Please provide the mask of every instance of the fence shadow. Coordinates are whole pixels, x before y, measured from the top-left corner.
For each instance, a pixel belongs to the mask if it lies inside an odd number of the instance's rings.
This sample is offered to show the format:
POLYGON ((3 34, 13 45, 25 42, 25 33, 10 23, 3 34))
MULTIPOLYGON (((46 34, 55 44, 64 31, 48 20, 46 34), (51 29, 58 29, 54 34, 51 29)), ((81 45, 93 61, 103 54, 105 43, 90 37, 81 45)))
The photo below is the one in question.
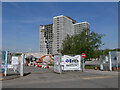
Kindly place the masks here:
POLYGON ((25 72, 23 76, 26 76, 32 73, 30 72, 26 73, 25 72))

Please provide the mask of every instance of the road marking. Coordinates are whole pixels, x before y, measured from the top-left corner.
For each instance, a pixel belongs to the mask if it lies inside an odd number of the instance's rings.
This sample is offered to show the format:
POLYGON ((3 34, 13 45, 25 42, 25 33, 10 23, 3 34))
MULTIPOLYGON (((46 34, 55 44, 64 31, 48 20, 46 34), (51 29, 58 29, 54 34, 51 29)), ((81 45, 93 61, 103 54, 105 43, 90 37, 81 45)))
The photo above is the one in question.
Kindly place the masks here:
POLYGON ((89 77, 81 78, 85 80, 96 79, 107 78, 112 78, 109 76, 104 76, 102 77, 89 77))

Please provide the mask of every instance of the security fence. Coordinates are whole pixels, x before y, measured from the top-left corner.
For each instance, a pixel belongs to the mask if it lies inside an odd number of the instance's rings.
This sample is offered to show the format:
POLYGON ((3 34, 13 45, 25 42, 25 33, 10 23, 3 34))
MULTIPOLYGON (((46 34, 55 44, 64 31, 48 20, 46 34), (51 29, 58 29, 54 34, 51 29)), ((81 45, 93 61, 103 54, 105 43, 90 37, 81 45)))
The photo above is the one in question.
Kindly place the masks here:
POLYGON ((17 54, 11 53, 7 51, 2 51, 1 54, 1 68, 3 73, 4 71, 5 76, 13 74, 21 74, 19 75, 23 76, 23 74, 24 68, 23 70, 24 62, 24 54, 20 53, 22 54, 17 54))
POLYGON ((119 52, 115 51, 111 51, 110 50, 109 55, 105 56, 106 55, 101 55, 100 58, 100 69, 103 70, 113 70, 115 67, 117 71, 119 63, 119 60, 117 54, 119 52))

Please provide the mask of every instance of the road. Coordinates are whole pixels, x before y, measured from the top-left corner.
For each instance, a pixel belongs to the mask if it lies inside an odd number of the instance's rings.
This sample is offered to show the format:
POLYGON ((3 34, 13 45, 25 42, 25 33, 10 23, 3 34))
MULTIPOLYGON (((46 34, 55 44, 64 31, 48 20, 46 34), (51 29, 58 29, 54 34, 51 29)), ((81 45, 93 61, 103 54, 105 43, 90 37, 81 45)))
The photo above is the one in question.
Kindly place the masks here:
POLYGON ((118 72, 112 71, 101 71, 89 70, 85 70, 85 72, 77 71, 73 71, 65 72, 62 74, 53 73, 52 70, 51 68, 51 70, 47 70, 33 67, 28 67, 24 70, 27 72, 27 71, 32 73, 23 77, 18 78, 10 80, 4 80, 2 84, 3 88, 118 88, 118 72))

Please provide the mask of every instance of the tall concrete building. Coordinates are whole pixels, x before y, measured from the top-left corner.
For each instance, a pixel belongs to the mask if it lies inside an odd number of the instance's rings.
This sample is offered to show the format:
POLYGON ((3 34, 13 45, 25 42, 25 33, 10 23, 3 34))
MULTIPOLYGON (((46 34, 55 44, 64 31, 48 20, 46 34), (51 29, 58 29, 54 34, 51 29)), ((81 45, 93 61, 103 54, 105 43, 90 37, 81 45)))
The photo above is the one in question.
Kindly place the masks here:
POLYGON ((65 38, 67 35, 67 34, 72 35, 74 34, 73 24, 73 20, 72 19, 62 15, 61 16, 57 16, 53 18, 53 45, 54 49, 53 47, 53 53, 57 53, 58 51, 57 50, 63 47, 60 46, 62 46, 62 42, 65 38))
POLYGON ((51 54, 52 53, 52 49, 53 35, 53 24, 49 24, 47 25, 40 25, 40 52, 48 54, 51 54))
POLYGON ((54 17, 53 18, 53 24, 44 25, 40 25, 40 52, 42 52, 48 54, 54 54, 58 53, 58 49, 61 49, 62 47, 62 43, 65 38, 67 35, 67 34, 71 36, 72 35, 76 34, 87 28, 90 28, 90 24, 87 22, 76 23, 76 21, 69 17, 67 16, 62 15, 54 17))
POLYGON ((74 34, 78 34, 79 33, 85 29, 90 29, 90 24, 87 22, 83 22, 79 23, 73 24, 74 28, 74 34))

